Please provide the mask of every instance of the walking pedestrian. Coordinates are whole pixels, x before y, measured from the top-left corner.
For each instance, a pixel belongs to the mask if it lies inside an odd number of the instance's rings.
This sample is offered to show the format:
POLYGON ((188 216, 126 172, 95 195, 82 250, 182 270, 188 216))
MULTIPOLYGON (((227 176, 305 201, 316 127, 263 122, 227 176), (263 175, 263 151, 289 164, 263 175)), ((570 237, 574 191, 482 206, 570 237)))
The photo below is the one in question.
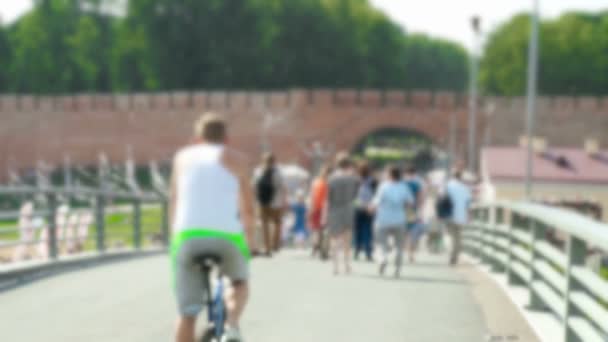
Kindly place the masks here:
POLYGON ((450 265, 456 265, 458 261, 459 255, 461 248, 461 234, 463 227, 468 221, 468 213, 472 198, 471 190, 469 188, 462 180, 462 171, 458 171, 454 173, 453 178, 449 180, 446 187, 446 191, 451 203, 451 216, 448 222, 448 227, 452 242, 452 251, 450 257, 450 265))
POLYGON ((442 224, 437 215, 436 205, 438 200, 438 196, 439 196, 437 187, 433 184, 431 180, 427 178, 427 191, 421 211, 421 220, 427 232, 428 230, 427 244, 427 248, 430 253, 438 253, 441 251, 442 229, 442 224))
POLYGON ((355 202, 359 185, 359 180, 352 170, 353 164, 347 153, 339 153, 336 159, 337 169, 329 179, 328 186, 328 203, 327 226, 328 231, 331 241, 331 249, 333 261, 333 271, 335 275, 339 274, 339 254, 343 252, 344 260, 344 270, 347 274, 351 273, 350 261, 351 255, 352 232, 354 226, 355 202))
POLYGON ((296 193, 296 197, 294 202, 291 206, 291 210, 293 215, 293 222, 292 226, 291 231, 293 235, 295 246, 302 248, 306 244, 308 237, 309 233, 307 225, 307 209, 304 192, 300 190, 296 193))
POLYGON ((403 245, 406 232, 407 214, 406 209, 414 204, 414 199, 410 190, 405 183, 401 181, 401 171, 398 167, 392 166, 387 171, 386 179, 380 186, 374 198, 370 209, 375 212, 375 221, 376 239, 380 247, 382 254, 380 261, 379 273, 383 276, 388 262, 388 255, 390 251, 389 241, 389 237, 393 237, 396 251, 395 272, 395 277, 399 277, 402 264, 403 254, 403 245))
POLYGON ((317 253, 321 254, 322 258, 326 256, 322 249, 322 237, 327 207, 328 179, 332 168, 326 165, 322 167, 318 177, 313 182, 311 186, 309 204, 309 225, 312 232, 312 241, 313 247, 312 254, 314 257, 317 253))
POLYGON ((425 187, 424 180, 418 176, 417 171, 412 165, 406 169, 404 182, 409 188, 414 200, 413 205, 409 207, 407 226, 407 238, 406 245, 409 257, 409 261, 413 263, 415 260, 415 254, 417 250, 418 243, 424 232, 424 227, 421 216, 421 210, 425 200, 424 191, 425 187))
POLYGON ((286 201, 286 192, 283 180, 279 169, 276 165, 275 156, 269 153, 263 157, 262 165, 255 170, 253 182, 258 204, 258 210, 261 221, 264 238, 265 252, 267 256, 271 256, 272 252, 276 252, 280 249, 281 241, 282 219, 284 209, 288 207, 286 201))
POLYGON ((368 162, 362 162, 359 166, 360 185, 358 190, 355 215, 355 259, 358 259, 359 253, 364 252, 368 261, 372 261, 373 243, 373 231, 372 227, 373 223, 373 213, 368 210, 375 193, 377 186, 377 181, 372 175, 368 162))

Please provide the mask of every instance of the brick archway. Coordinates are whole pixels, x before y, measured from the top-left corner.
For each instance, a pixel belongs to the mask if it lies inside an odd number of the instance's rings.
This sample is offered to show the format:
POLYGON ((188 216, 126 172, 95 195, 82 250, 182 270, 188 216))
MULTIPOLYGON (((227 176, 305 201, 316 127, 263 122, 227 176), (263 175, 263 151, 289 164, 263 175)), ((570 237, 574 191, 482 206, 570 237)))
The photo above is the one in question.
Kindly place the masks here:
MULTIPOLYGON (((456 107, 450 108, 403 106, 390 105, 377 107, 343 106, 338 106, 326 108, 303 108, 299 116, 289 123, 295 127, 281 127, 274 134, 283 134, 283 129, 287 129, 290 133, 291 140, 306 144, 315 141, 329 143, 335 151, 351 151, 356 144, 364 137, 373 132, 387 127, 418 132, 423 135, 428 137, 435 145, 445 149, 448 143, 449 125, 449 115, 455 115, 457 124, 456 130, 459 144, 464 142, 466 127, 466 119, 465 109, 456 107)), ((299 160, 305 160, 306 156, 301 156, 299 160)), ((279 148, 279 154, 286 155, 289 153, 281 153, 279 148)), ((290 152, 295 151, 289 147, 290 152)), ((285 149, 291 144, 286 144, 285 149)))
POLYGON ((419 118, 420 114, 398 113, 381 113, 377 114, 366 115, 343 129, 339 129, 330 135, 337 143, 341 147, 346 150, 352 150, 359 141, 364 137, 374 132, 387 128, 401 129, 405 131, 410 131, 417 132, 425 136, 438 145, 443 145, 447 140, 444 139, 448 132, 448 127, 444 120, 438 120, 437 124, 433 125, 428 123, 428 118, 419 118))
MULTIPOLYGON (((403 138, 407 138, 411 139, 410 142, 415 141, 415 144, 412 144, 411 147, 417 147, 414 145, 419 143, 432 147, 437 147, 437 145, 433 140, 433 139, 426 134, 408 127, 385 126, 368 132, 359 138, 352 146, 350 150, 354 153, 361 153, 367 147, 374 146, 383 147, 377 145, 378 143, 377 139, 380 139, 382 145, 382 140, 388 138, 392 139, 396 137, 403 138), (374 142, 370 144, 369 142, 369 138, 374 138, 374 142)), ((405 143, 400 147, 408 147, 409 143, 405 143)))

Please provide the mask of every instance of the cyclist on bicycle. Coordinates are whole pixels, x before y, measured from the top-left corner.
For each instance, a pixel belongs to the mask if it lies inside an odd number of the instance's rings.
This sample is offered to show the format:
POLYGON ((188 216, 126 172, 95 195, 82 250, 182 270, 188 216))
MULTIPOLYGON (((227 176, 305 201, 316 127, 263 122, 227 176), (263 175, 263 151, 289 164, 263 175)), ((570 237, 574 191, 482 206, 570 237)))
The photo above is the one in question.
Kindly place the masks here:
POLYGON ((242 342, 239 330, 239 319, 245 307, 249 293, 248 283, 249 273, 249 243, 253 242, 254 214, 253 204, 254 198, 249 183, 250 166, 247 157, 227 145, 227 129, 225 121, 218 115, 211 113, 206 113, 195 124, 195 143, 178 151, 174 159, 171 186, 170 211, 173 231, 171 250, 175 290, 180 317, 178 323, 176 335, 176 342, 194 342, 196 317, 204 307, 204 289, 200 271, 194 267, 194 260, 197 256, 210 254, 221 258, 220 270, 231 280, 232 288, 226 295, 227 316, 225 333, 221 342, 242 342))

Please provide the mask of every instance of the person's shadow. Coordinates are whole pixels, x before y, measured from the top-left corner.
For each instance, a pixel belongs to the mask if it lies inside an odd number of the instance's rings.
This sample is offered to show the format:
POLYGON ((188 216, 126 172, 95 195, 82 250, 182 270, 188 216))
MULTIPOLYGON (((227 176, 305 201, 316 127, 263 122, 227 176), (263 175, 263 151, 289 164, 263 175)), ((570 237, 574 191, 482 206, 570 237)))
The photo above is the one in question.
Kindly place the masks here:
POLYGON ((358 274, 354 273, 350 276, 354 277, 371 280, 380 280, 394 282, 405 282, 426 283, 430 283, 458 285, 469 285, 465 281, 457 279, 449 278, 440 278, 421 276, 406 275, 402 275, 399 277, 394 277, 391 272, 387 272, 387 274, 383 276, 376 274, 358 274))

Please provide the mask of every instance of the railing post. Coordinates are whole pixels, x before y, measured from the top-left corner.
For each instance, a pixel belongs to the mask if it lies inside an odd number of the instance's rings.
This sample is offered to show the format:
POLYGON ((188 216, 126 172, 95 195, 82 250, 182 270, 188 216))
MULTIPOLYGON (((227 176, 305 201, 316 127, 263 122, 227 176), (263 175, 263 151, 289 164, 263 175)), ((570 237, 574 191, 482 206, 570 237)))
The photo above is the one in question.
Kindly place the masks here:
MULTIPOLYGON (((462 232, 462 238, 463 242, 466 239, 472 240, 473 235, 475 231, 474 220, 475 222, 475 210, 474 208, 469 211, 469 222, 462 228, 464 228, 462 232)), ((473 244, 465 244, 464 242, 462 247, 463 249, 468 251, 470 255, 475 255, 475 248, 473 248, 473 244)), ((445 226, 447 230, 447 219, 446 221, 445 226)))
POLYGON ((483 246, 486 247, 482 252, 483 258, 482 257, 483 262, 492 266, 493 258, 491 254, 492 248, 492 244, 487 241, 492 241, 492 232, 490 224, 490 207, 485 207, 481 210, 481 214, 482 232, 483 246))
POLYGON ((478 237, 480 244, 478 250, 478 257, 482 263, 488 263, 488 257, 485 252, 487 231, 486 230, 486 208, 482 207, 483 208, 478 208, 476 218, 476 228, 478 232, 478 237))
POLYGON ((476 237, 477 244, 476 245, 475 256, 483 262, 484 256, 483 250, 484 246, 483 234, 484 234, 483 228, 481 226, 482 221, 481 220, 482 212, 482 208, 476 208, 475 213, 474 229, 476 237))
POLYGON ((577 309, 570 300, 570 295, 573 291, 580 290, 580 285, 572 275, 572 267, 585 266, 585 261, 587 249, 586 242, 571 235, 570 235, 568 239, 567 251, 568 261, 566 272, 567 284, 565 295, 564 321, 563 324, 565 331, 565 341, 570 342, 579 341, 579 340, 576 334, 569 326, 568 321, 571 316, 580 314, 577 309))
MULTIPOLYGON (((494 219, 495 241, 502 237, 503 232, 499 228, 499 226, 503 226, 505 222, 505 209, 499 206, 495 206, 494 219)), ((496 262, 494 270, 498 272, 505 272, 506 266, 503 260, 496 260, 496 262)), ((499 249, 505 248, 501 245, 496 247, 496 250, 501 250, 499 249)), ((504 251, 505 256, 507 253, 507 251, 504 251)))
POLYGON ((96 247, 98 252, 103 252, 105 249, 105 196, 102 194, 96 196, 96 201, 95 215, 96 221, 96 247))
POLYGON ((545 240, 546 230, 546 226, 543 224, 534 220, 530 220, 529 224, 530 230, 532 234, 533 240, 532 238, 531 253, 532 257, 530 261, 531 278, 530 279, 528 285, 529 296, 530 300, 529 304, 529 308, 533 310, 545 310, 546 308, 541 298, 535 292, 532 287, 534 282, 542 279, 541 275, 536 271, 534 267, 534 263, 543 257, 539 253, 536 248, 537 243, 541 242, 545 240))
POLYGON ((509 226, 509 240, 507 271, 508 284, 513 285, 527 285, 525 281, 522 281, 519 277, 515 272, 512 267, 513 260, 516 259, 513 254, 512 250, 517 242, 513 235, 514 231, 519 228, 524 226, 524 218, 516 213, 512 213, 512 217, 511 222, 509 226))
POLYGON ((135 249, 140 249, 141 247, 141 200, 139 197, 135 197, 133 204, 133 240, 135 249))
POLYGON ((493 247, 492 243, 493 235, 493 222, 492 224, 493 217, 492 210, 492 206, 487 206, 482 210, 483 216, 482 220, 483 224, 483 238, 484 244, 486 248, 484 254, 484 262, 488 264, 493 268, 494 256, 492 255, 493 247))
POLYGON ((508 240, 507 257, 507 262, 505 266, 507 277, 509 284, 512 284, 512 277, 513 279, 512 270, 512 261, 513 257, 512 253, 513 241, 513 235, 514 226, 518 220, 518 216, 515 212, 511 211, 510 214, 510 221, 508 227, 508 237, 507 242, 508 240))
POLYGON ((477 207, 471 211, 471 220, 469 221, 468 228, 469 232, 468 233, 471 238, 472 243, 471 246, 471 254, 475 257, 479 259, 481 258, 480 245, 480 236, 481 232, 479 228, 479 213, 481 209, 477 207))
POLYGON ((493 271, 499 271, 503 268, 500 263, 497 259, 499 248, 497 245, 497 239, 499 234, 497 228, 498 216, 498 212, 499 208, 495 205, 491 205, 488 209, 488 218, 487 222, 490 229, 489 232, 491 235, 491 241, 494 243, 491 247, 493 254, 490 259, 491 266, 493 271))
POLYGON ((162 240, 163 243, 165 247, 169 247, 169 203, 167 199, 163 197, 161 201, 161 211, 162 209, 161 218, 162 240))
POLYGON ((58 258, 58 253, 57 228, 56 216, 57 208, 57 194, 51 192, 47 194, 48 204, 48 238, 47 242, 49 253, 49 258, 53 260, 58 258))

